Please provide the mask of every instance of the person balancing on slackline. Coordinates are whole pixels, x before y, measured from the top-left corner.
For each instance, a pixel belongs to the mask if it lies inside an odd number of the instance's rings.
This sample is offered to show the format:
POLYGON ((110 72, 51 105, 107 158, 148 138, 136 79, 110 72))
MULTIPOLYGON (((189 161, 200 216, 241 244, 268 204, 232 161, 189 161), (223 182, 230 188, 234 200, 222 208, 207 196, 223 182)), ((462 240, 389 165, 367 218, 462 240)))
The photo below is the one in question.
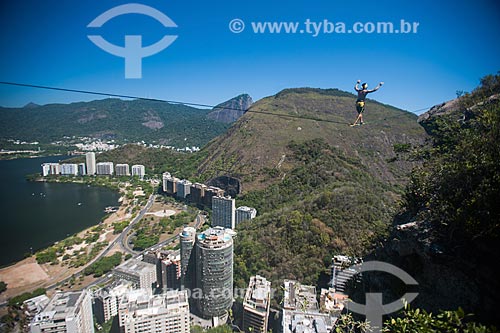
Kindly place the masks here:
POLYGON ((385 82, 380 82, 374 89, 370 90, 366 89, 368 88, 368 84, 367 83, 363 83, 359 89, 358 85, 362 82, 358 79, 354 89, 357 91, 358 95, 356 102, 356 109, 358 113, 358 116, 355 121, 351 126, 359 125, 358 124, 358 120, 360 125, 364 124, 363 123, 363 113, 365 109, 365 103, 366 95, 373 92, 377 91, 384 83, 385 82))

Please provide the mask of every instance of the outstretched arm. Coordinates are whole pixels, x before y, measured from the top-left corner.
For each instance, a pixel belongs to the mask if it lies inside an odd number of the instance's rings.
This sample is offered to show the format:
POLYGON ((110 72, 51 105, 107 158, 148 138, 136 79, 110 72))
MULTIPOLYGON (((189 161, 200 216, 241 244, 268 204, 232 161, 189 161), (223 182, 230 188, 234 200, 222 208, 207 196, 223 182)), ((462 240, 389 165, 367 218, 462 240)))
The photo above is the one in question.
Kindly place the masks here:
POLYGON ((380 82, 374 89, 366 91, 368 92, 366 93, 371 93, 377 91, 384 83, 385 82, 380 82))
POLYGON ((358 87, 358 85, 359 85, 361 81, 359 80, 357 80, 357 82, 354 88, 355 90, 359 92, 359 91, 363 90, 358 87))

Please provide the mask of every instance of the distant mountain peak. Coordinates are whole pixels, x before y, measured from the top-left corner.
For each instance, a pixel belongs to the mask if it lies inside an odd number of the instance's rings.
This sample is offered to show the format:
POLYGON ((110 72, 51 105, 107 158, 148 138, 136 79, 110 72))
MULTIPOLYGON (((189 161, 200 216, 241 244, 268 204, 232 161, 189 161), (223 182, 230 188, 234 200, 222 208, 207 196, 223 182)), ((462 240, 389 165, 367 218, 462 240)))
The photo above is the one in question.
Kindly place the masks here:
POLYGON ((253 103, 252 97, 247 94, 241 94, 227 101, 220 104, 213 108, 213 111, 208 114, 206 118, 212 119, 216 121, 226 123, 230 123, 234 122, 242 116, 248 109, 253 103))
POLYGON ((30 102, 23 107, 24 108, 36 108, 40 106, 41 105, 31 102, 30 102))

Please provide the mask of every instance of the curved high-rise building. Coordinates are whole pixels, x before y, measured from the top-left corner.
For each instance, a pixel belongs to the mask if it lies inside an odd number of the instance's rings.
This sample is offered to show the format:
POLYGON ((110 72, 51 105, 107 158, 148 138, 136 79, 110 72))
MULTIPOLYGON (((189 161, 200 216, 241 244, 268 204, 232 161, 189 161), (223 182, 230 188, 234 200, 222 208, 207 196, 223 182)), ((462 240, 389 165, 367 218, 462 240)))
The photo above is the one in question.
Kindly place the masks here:
POLYGON ((185 227, 180 235, 180 245, 181 267, 181 286, 187 289, 192 289, 194 281, 194 277, 195 263, 194 265, 195 255, 193 251, 192 251, 195 243, 196 235, 196 229, 192 227, 185 227))
POLYGON ((87 175, 92 175, 96 174, 96 162, 95 153, 93 152, 89 152, 87 153, 86 154, 86 167, 87 175))
POLYGON ((234 231, 220 227, 215 227, 207 230, 197 235, 196 240, 196 282, 197 292, 202 292, 196 299, 197 310, 201 316, 205 318, 220 317, 226 315, 228 310, 231 308, 233 299, 233 241, 234 231))

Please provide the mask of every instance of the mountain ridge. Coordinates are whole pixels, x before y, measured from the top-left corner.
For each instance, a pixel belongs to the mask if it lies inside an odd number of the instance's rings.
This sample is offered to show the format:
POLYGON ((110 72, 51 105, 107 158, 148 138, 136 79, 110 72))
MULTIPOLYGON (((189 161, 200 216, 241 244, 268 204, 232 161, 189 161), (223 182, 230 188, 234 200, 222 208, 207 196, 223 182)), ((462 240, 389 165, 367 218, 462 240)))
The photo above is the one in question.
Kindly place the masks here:
POLYGON ((242 179, 244 189, 262 188, 261 182, 265 177, 266 170, 276 170, 283 176, 292 167, 286 158, 290 153, 287 146, 291 141, 302 142, 316 138, 321 138, 347 155, 359 156, 367 166, 375 168, 374 174, 393 183, 403 183, 402 177, 411 170, 414 163, 398 158, 392 146, 396 144, 415 146, 422 144, 426 136, 425 131, 417 123, 417 115, 371 100, 367 100, 367 110, 365 114, 367 125, 354 128, 348 126, 356 117, 354 94, 335 89, 293 88, 283 90, 275 95, 264 98, 258 101, 237 121, 225 133, 211 141, 205 149, 209 154, 199 168, 199 174, 208 179, 225 174, 242 179))
POLYGON ((145 141, 180 147, 202 146, 212 139, 226 130, 229 125, 206 118, 210 110, 193 108, 188 106, 157 101, 137 100, 124 100, 112 98, 85 102, 76 102, 68 104, 55 103, 37 106, 29 105, 22 108, 0 108, 0 139, 17 139, 47 143, 61 140, 65 137, 80 136, 92 137, 98 139, 115 139, 124 142, 145 141))

